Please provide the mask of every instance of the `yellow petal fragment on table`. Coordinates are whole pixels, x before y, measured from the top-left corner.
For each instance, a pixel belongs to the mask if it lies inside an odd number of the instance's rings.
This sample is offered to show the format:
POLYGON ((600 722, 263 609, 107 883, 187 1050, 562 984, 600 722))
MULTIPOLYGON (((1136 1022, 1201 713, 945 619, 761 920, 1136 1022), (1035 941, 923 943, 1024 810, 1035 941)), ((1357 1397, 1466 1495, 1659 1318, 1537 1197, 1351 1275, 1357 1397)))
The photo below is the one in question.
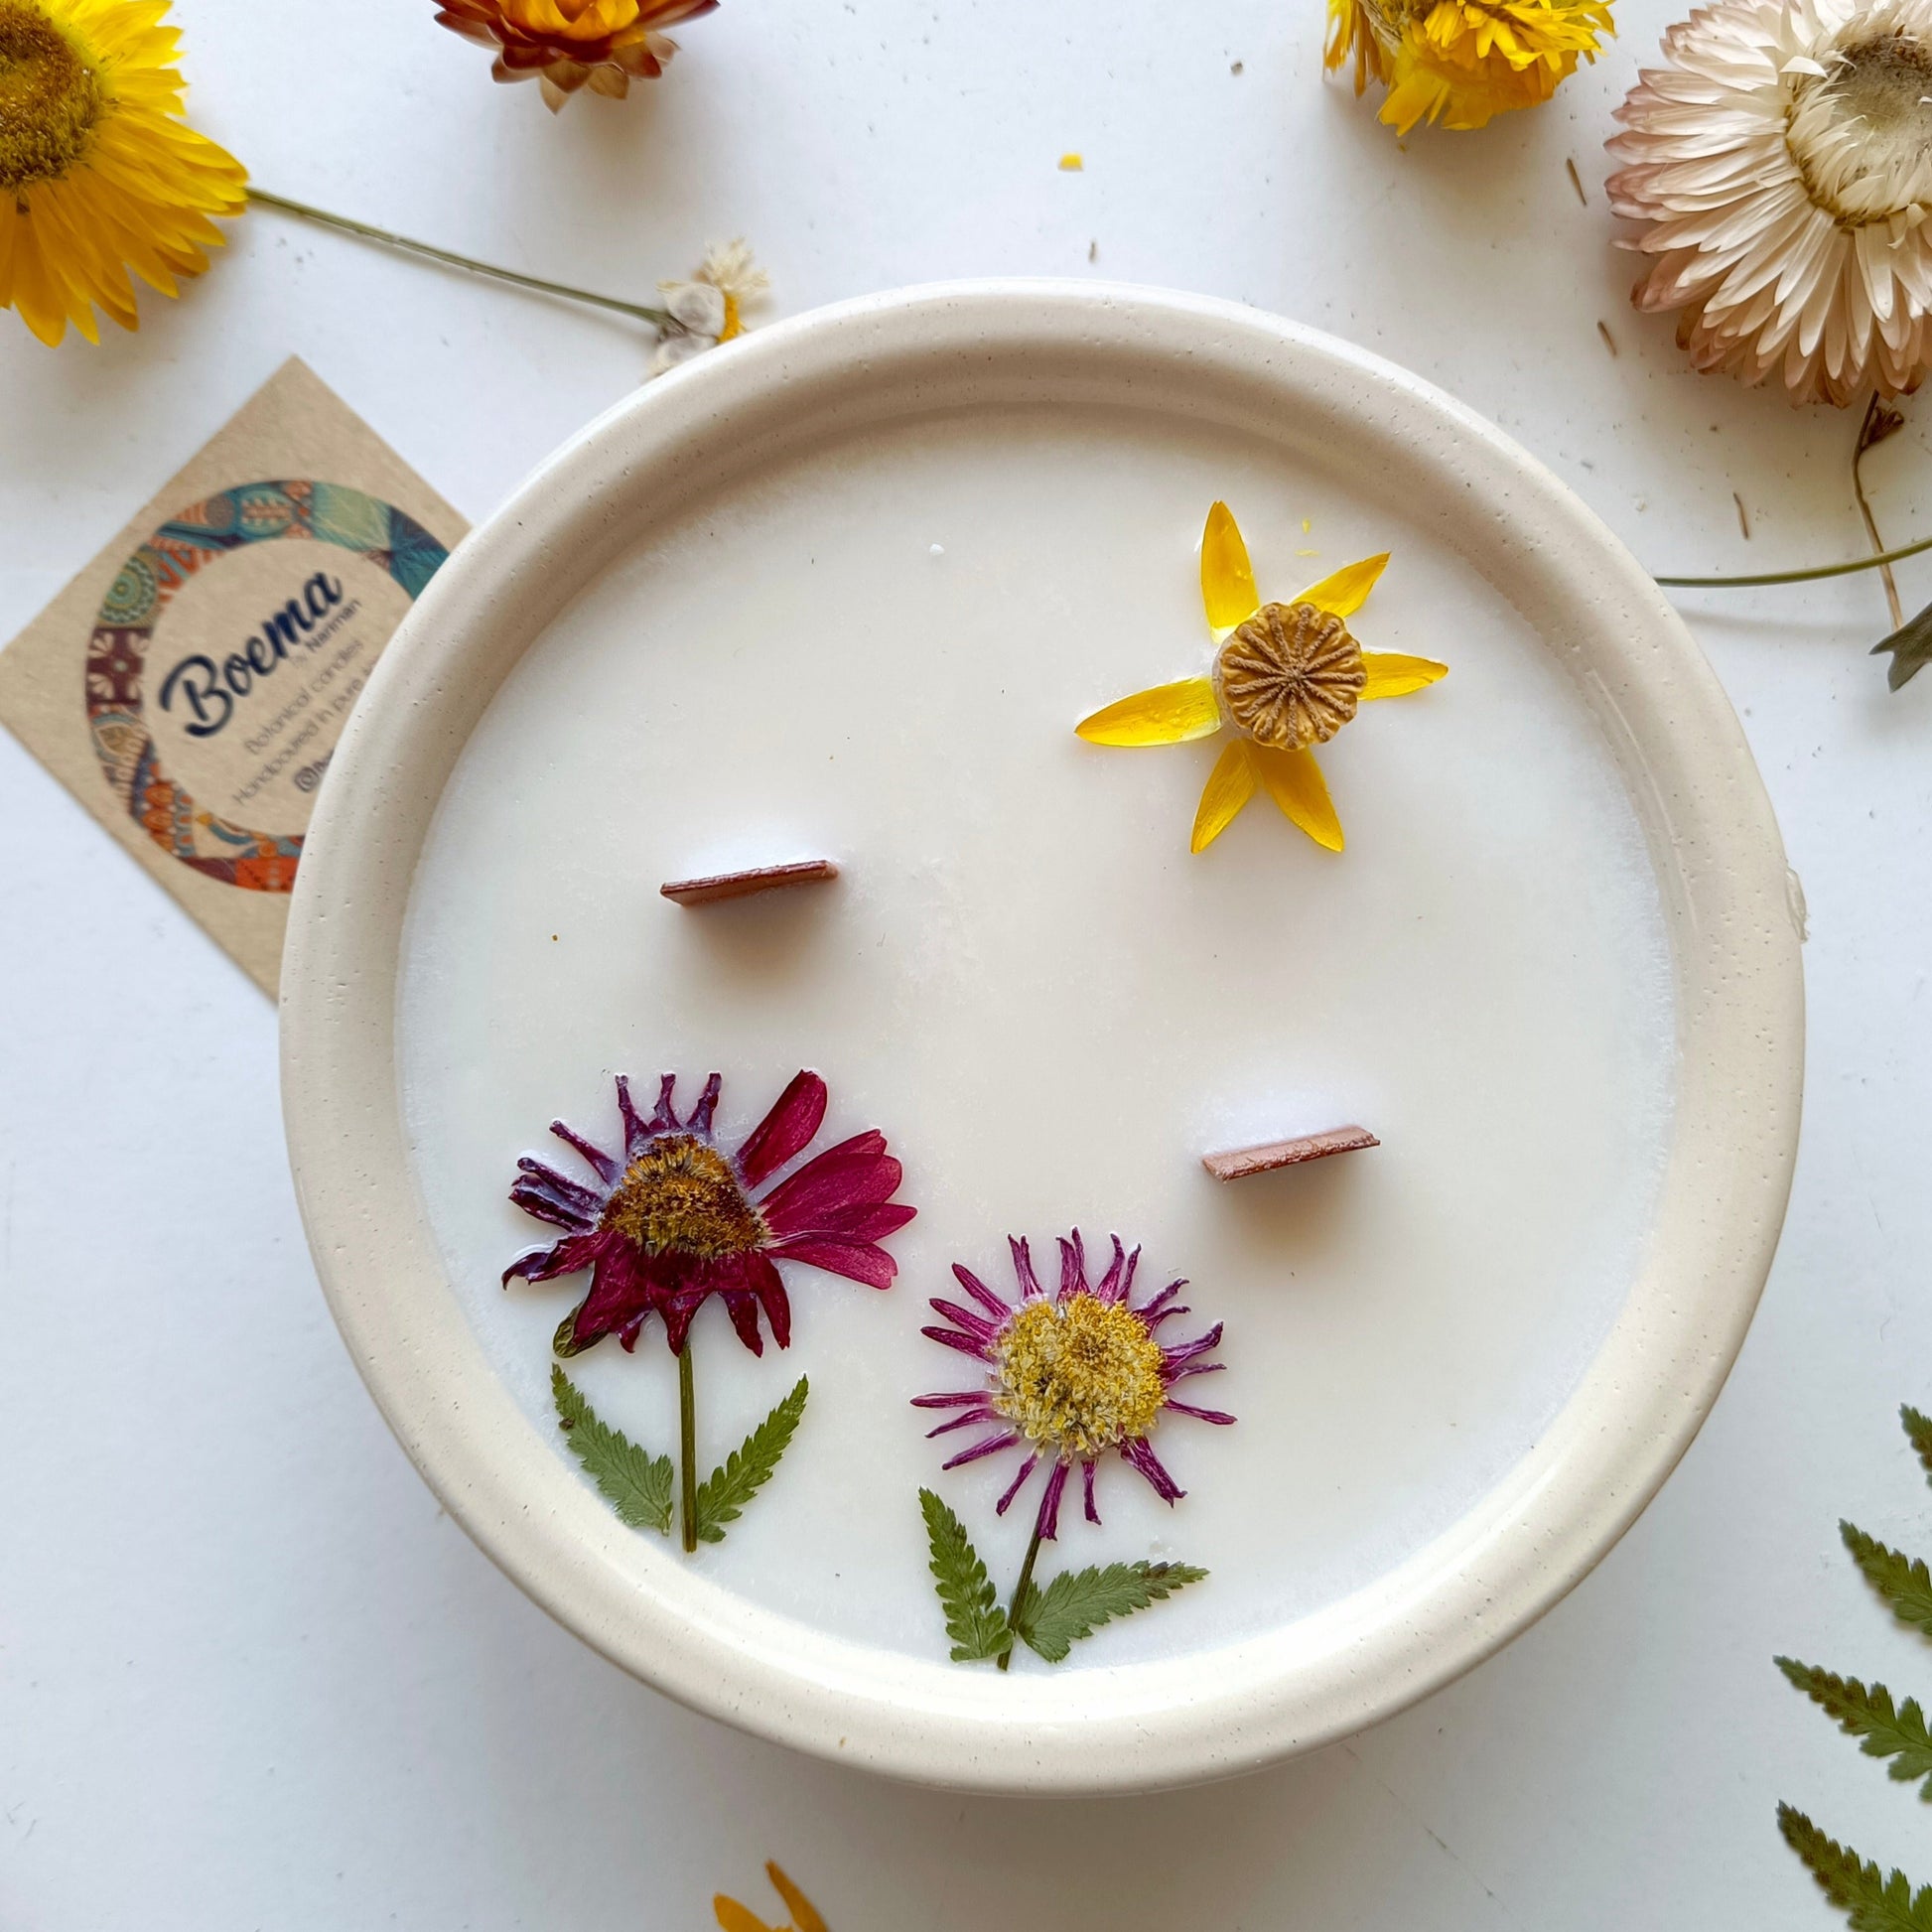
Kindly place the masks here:
POLYGON ((1209 736, 1222 725, 1210 679, 1195 677, 1142 691, 1097 711, 1076 725, 1076 735, 1090 743, 1112 746, 1139 747, 1173 744, 1209 736))
POLYGON ((1214 841, 1253 796, 1257 781, 1248 742, 1235 737, 1223 749, 1203 789, 1192 831, 1190 851, 1198 854, 1214 841))
POLYGON ((1340 852, 1343 848, 1343 834, 1314 755, 1307 749, 1291 751, 1251 746, 1252 760, 1261 781, 1282 812, 1314 841, 1329 851, 1340 852))
POLYGON ((765 1868, 770 1881, 784 1900, 792 1916, 794 1932, 828 1932, 825 1921, 775 1862, 768 1862, 765 1868))
POLYGON ((714 1911, 719 1926, 726 1932, 775 1932, 739 1902, 721 1894, 714 1897, 714 1911))
POLYGON ((1225 502, 1216 500, 1208 512, 1202 537, 1200 575, 1204 607, 1209 627, 1218 632, 1232 629, 1254 614, 1260 604, 1248 552, 1235 519, 1225 502))
POLYGON ((1389 561, 1389 553, 1381 553, 1347 566, 1302 592, 1293 602, 1308 604, 1342 619, 1352 616, 1364 603, 1389 561))
POLYGON ((1362 701, 1406 695, 1431 685, 1448 674, 1448 666, 1434 660, 1406 654, 1363 651, 1361 655, 1366 674, 1366 683, 1360 695, 1362 701))

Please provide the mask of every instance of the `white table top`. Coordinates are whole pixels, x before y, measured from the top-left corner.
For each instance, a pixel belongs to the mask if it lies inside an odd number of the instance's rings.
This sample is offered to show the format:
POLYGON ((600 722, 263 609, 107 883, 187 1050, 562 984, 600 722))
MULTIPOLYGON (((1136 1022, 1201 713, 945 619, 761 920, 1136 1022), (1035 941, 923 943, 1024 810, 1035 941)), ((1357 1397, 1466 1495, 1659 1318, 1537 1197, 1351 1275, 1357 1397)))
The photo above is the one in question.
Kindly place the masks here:
MULTIPOLYGON (((1239 1784, 1154 1799, 1059 1805, 961 1800, 822 1768, 684 1714, 600 1661, 495 1575, 415 1476, 356 1380, 318 1295, 288 1183, 276 1099, 273 1011, 15 742, 0 735, 0 1924, 56 1931, 703 1927, 719 1887, 773 1915, 759 1863, 784 1863, 840 1932, 1076 1925, 1439 1932, 1831 1923, 1772 1822, 1787 1797, 1866 1855, 1932 1878, 1923 1814, 1775 1676, 1776 1650, 1921 1692, 1932 1675, 1837 1548, 1837 1518, 1923 1549, 1927 1496, 1892 1418, 1900 1399, 1932 1407, 1927 1094, 1932 1092, 1932 675, 1893 698, 1865 649, 1888 624, 1870 576, 1793 592, 1706 595, 1685 605, 1745 721, 1811 904, 1809 1116, 1784 1247, 1732 1381, 1679 1472, 1622 1546, 1547 1620, 1471 1677, 1373 1732, 1239 1784)), ((1399 147, 1320 68, 1315 0, 1223 0, 1203 19, 1144 0, 927 7, 904 0, 735 0, 687 27, 671 73, 625 106, 586 98, 553 122, 531 88, 492 88, 484 56, 434 26, 429 0, 342 0, 327 9, 180 0, 196 118, 272 188, 532 271, 633 295, 694 266, 710 238, 749 235, 786 312, 899 283, 982 273, 1098 274, 1234 296, 1330 330, 1431 376, 1521 438, 1659 571, 1755 570, 1855 554, 1863 545, 1847 476, 1856 419, 1691 375, 1662 323, 1636 319, 1600 191, 1607 117, 1670 15, 1660 0, 1622 0, 1622 41, 1543 111, 1399 147)), ((638 380, 649 350, 627 327, 256 212, 185 303, 144 300, 141 334, 49 353, 0 316, 0 636, 19 628, 286 355, 300 353, 462 509, 480 518, 554 445, 638 380)), ((1890 541, 1932 528, 1923 429, 1914 423, 1866 466, 1890 541)), ((1932 570, 1904 568, 1908 605, 1927 597, 1932 570)))

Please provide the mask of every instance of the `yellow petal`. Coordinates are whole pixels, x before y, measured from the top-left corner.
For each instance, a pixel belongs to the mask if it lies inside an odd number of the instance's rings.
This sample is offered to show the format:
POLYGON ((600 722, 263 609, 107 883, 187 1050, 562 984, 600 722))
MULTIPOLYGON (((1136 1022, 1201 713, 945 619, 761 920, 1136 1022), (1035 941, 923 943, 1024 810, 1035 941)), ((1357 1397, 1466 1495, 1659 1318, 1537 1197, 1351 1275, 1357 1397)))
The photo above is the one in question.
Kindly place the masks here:
POLYGON ((1389 553, 1382 553, 1347 566, 1301 593, 1294 603, 1305 603, 1343 619, 1353 615, 1364 603, 1389 561, 1389 553))
POLYGON ((1192 831, 1190 851, 1198 854, 1216 839, 1249 800, 1256 788, 1256 775, 1248 742, 1235 737, 1224 747, 1203 789, 1192 831))
POLYGON ((1208 625, 1218 633, 1239 625, 1259 608, 1259 599, 1247 550, 1239 528, 1225 503, 1217 500, 1208 512, 1202 538, 1200 572, 1203 600, 1208 625))
POLYGON ((827 1932, 826 1922, 775 1862, 767 1862, 766 1871, 770 1881, 783 1898, 792 1916, 794 1932, 827 1932))
POLYGON ((1319 767, 1312 753, 1306 749, 1286 751, 1257 747, 1250 748, 1252 760, 1264 785, 1284 814, 1319 845, 1336 853, 1343 849, 1343 835, 1319 767))
POLYGON ((740 1903, 724 1895, 714 1897, 714 1911, 719 1926, 726 1932, 773 1932, 763 1922, 740 1903))
POLYGON ((1222 724, 1210 679, 1195 677, 1142 691, 1095 712, 1075 727, 1076 735, 1086 741, 1101 745, 1138 747, 1185 742, 1211 735, 1222 724))
POLYGON ((1448 666, 1434 660, 1406 654, 1363 651, 1361 655, 1368 679, 1360 695, 1362 701, 1405 695, 1427 687, 1448 674, 1448 666))

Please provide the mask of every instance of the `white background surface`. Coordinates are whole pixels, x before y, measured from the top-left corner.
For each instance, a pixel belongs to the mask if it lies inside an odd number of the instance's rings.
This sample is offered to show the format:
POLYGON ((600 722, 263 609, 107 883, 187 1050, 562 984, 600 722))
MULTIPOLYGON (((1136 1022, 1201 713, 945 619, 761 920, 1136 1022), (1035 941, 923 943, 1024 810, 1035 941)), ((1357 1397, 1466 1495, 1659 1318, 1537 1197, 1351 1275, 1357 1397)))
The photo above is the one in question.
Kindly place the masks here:
MULTIPOLYGON (((14 743, 0 739, 0 1926, 26 1928, 701 1928, 716 1887, 774 1910, 757 1866, 777 1856, 843 1932, 915 1927, 1494 1928, 1830 1924, 1774 1830, 1773 1801, 1788 1796, 1863 1852, 1932 1878, 1926 1815, 1775 1677, 1773 1650, 1923 1690, 1932 1668, 1866 1595, 1835 1540, 1837 1517, 1923 1549, 1929 1500, 1890 1415, 1899 1399, 1931 1404, 1927 1158, 1932 676, 1892 698, 1864 649, 1886 624, 1870 578, 1687 605, 1749 730, 1812 906, 1808 1119, 1792 1214, 1761 1313, 1711 1424, 1646 1518, 1571 1600, 1473 1677, 1370 1734, 1238 1785, 1102 1805, 963 1801, 821 1769, 684 1715, 618 1674, 531 1608, 440 1514, 362 1395, 317 1295, 285 1175, 269 1006, 14 743)), ((1690 376, 1661 325, 1633 318, 1600 194, 1607 116, 1668 14, 1621 0, 1622 41, 1547 108, 1474 134, 1395 141, 1320 70, 1316 9, 1241 0, 1181 12, 1137 0, 918 7, 901 0, 737 0, 687 28, 671 74, 625 106, 586 99, 553 123, 531 88, 501 89, 420 0, 181 0, 196 117, 270 186, 529 269, 624 293, 692 267, 710 237, 748 233, 788 309, 948 274, 1089 271, 1196 288, 1322 325, 1432 376, 1520 436, 1659 570, 1750 569, 1854 553, 1861 539, 1845 474, 1856 420, 1690 376)), ((638 378, 648 350, 621 327, 258 214, 185 304, 145 303, 142 334, 49 353, 0 318, 0 634, 19 628, 291 349, 302 354, 464 510, 482 516, 537 458, 638 378)), ((1926 439, 1917 422, 1869 463, 1880 520, 1895 542, 1932 524, 1926 439)))

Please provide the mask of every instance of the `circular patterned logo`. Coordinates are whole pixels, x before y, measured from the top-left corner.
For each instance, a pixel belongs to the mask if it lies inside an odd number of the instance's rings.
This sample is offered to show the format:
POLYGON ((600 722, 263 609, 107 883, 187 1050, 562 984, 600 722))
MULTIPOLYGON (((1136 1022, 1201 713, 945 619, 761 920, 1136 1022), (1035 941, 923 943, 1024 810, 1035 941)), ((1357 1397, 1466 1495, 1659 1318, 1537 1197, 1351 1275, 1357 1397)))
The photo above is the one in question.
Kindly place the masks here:
MULTIPOLYGON (((163 768, 143 705, 148 649, 172 599, 199 571, 250 546, 292 539, 336 545, 383 571, 412 602, 449 554, 420 524, 392 505, 352 488, 306 480, 244 483, 188 507, 165 523, 123 563, 97 615, 85 662, 85 694, 92 741, 110 784, 131 816, 163 850, 205 875, 247 890, 287 893, 293 885, 303 843, 301 834, 258 832, 201 804, 163 768)), ((169 673, 169 687, 186 674, 184 689, 201 723, 187 727, 195 737, 213 735, 230 716, 234 705, 295 652, 314 647, 330 634, 333 579, 321 569, 237 650, 225 655, 196 654, 169 673)), ((327 754, 297 774, 293 783, 306 794, 319 777, 327 754)), ((162 703, 172 709, 172 690, 163 688, 162 703)))

